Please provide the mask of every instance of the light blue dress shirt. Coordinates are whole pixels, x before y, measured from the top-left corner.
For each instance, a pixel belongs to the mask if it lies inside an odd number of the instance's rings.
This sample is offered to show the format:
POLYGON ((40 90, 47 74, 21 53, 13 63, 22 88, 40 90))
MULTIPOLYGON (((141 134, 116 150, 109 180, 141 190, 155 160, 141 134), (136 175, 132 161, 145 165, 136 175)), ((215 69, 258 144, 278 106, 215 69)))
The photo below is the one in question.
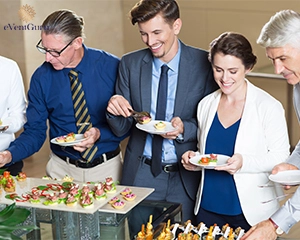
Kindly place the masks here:
MULTIPOLYGON (((300 187, 298 187, 298 188, 294 195, 287 201, 285 203, 278 211, 271 216, 272 220, 286 233, 288 233, 291 228, 298 222, 300 221, 300 187)), ((300 122, 300 83, 296 83, 298 84, 294 85, 293 92, 293 98, 295 110, 298 119, 300 122)), ((300 169, 300 141, 299 141, 294 150, 289 158, 288 157, 287 163, 294 165, 300 169)))
MULTIPOLYGON (((167 64, 169 68, 168 75, 168 95, 165 121, 170 122, 174 116, 175 97, 176 95, 178 75, 178 71, 179 65, 181 48, 179 43, 179 48, 177 53, 173 59, 168 63, 163 62, 157 58, 153 58, 152 69, 152 79, 151 102, 151 110, 150 112, 152 119, 155 119, 156 108, 157 102, 157 97, 159 82, 161 71, 161 65, 167 64)), ((177 162, 176 150, 173 141, 174 140, 164 139, 163 143, 162 154, 162 163, 173 163, 177 162)), ((143 155, 151 159, 152 153, 152 143, 153 135, 148 133, 147 137, 143 155)))

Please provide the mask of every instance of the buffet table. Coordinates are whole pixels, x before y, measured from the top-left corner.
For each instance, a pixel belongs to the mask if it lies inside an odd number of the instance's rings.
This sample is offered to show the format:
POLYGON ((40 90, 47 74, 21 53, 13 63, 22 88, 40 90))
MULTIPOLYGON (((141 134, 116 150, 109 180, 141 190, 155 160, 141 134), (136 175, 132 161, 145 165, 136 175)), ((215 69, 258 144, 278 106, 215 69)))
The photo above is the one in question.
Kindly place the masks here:
MULTIPOLYGON (((61 239, 67 239, 71 240, 78 239, 94 239, 109 240, 116 239, 120 240, 125 239, 132 239, 138 232, 141 228, 142 224, 146 224, 150 215, 153 215, 153 225, 154 229, 159 227, 162 222, 167 222, 168 219, 176 219, 177 222, 181 222, 181 204, 164 202, 153 202, 144 199, 155 190, 151 188, 127 187, 129 186, 116 185, 116 191, 107 194, 106 200, 94 200, 94 205, 88 208, 83 208, 80 204, 70 207, 64 204, 44 205, 42 201, 37 204, 30 203, 30 201, 16 201, 17 207, 29 209, 31 213, 23 225, 36 225, 40 229, 29 232, 18 230, 15 234, 29 240, 50 239, 60 240, 61 239), (108 202, 114 197, 124 200, 125 205, 122 209, 115 209, 108 202), (126 188, 130 188, 132 192, 136 194, 136 198, 132 201, 125 201, 121 194, 126 188)), ((32 178, 28 178, 23 182, 16 182, 16 189, 15 194, 21 197, 30 192, 36 188, 43 189, 43 186, 54 186, 54 189, 48 190, 50 195, 52 191, 56 192, 55 186, 63 182, 52 180, 48 180, 32 178)), ((10 194, 4 192, 1 195, 0 202, 1 209, 13 202, 6 197, 10 194)), ((81 188, 87 184, 79 184, 81 188)), ((88 183, 92 186, 94 183, 88 183)))

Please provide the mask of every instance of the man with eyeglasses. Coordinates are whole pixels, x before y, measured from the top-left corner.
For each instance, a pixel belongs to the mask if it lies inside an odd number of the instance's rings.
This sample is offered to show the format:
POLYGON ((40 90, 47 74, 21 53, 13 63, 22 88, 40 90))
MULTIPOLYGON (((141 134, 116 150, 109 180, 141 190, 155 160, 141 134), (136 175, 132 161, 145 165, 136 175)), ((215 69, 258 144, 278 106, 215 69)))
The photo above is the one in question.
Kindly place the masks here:
POLYGON ((122 163, 119 145, 125 136, 118 137, 113 134, 106 121, 106 107, 111 96, 115 93, 114 89, 119 61, 117 57, 104 51, 86 47, 83 43, 84 35, 84 19, 69 10, 58 10, 49 15, 42 24, 41 39, 36 46, 39 51, 45 55, 45 61, 34 73, 31 79, 28 95, 27 123, 24 127, 24 132, 4 151, 0 153, 0 167, 7 163, 12 164, 20 161, 38 151, 44 143, 49 125, 49 132, 51 152, 50 158, 46 168, 46 174, 52 178, 61 179, 67 175, 74 178, 74 181, 82 182, 103 180, 107 177, 112 177, 115 182, 120 179, 122 163), (81 133, 84 140, 76 141, 75 145, 67 146, 62 146, 55 139, 60 136, 64 136, 70 133, 81 133))

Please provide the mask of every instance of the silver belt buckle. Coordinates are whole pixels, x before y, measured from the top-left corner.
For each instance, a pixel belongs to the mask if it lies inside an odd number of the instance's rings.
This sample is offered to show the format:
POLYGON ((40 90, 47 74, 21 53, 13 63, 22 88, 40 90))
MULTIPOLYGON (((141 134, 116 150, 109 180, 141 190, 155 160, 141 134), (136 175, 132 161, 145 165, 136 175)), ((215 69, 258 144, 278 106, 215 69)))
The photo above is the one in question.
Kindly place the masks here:
POLYGON ((167 166, 166 164, 163 168, 163 171, 167 173, 171 172, 167 170, 168 167, 172 167, 171 163, 170 165, 169 163, 167 166))

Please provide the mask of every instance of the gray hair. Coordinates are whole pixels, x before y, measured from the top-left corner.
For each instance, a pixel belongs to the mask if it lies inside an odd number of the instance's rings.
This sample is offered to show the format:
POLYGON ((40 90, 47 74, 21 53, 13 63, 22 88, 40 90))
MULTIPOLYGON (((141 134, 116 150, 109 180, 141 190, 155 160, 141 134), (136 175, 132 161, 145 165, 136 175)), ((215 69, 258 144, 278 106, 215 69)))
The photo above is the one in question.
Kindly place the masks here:
POLYGON ((42 24, 42 32, 46 34, 46 35, 51 34, 63 35, 67 38, 64 40, 69 41, 77 37, 85 37, 84 32, 84 21, 83 17, 76 15, 73 11, 67 10, 59 10, 54 12, 47 17, 42 24))
POLYGON ((258 44, 265 48, 270 47, 282 47, 288 44, 294 47, 300 48, 300 14, 292 10, 283 10, 278 12, 270 18, 269 22, 266 23, 262 29, 260 34, 257 40, 257 44, 258 44))

